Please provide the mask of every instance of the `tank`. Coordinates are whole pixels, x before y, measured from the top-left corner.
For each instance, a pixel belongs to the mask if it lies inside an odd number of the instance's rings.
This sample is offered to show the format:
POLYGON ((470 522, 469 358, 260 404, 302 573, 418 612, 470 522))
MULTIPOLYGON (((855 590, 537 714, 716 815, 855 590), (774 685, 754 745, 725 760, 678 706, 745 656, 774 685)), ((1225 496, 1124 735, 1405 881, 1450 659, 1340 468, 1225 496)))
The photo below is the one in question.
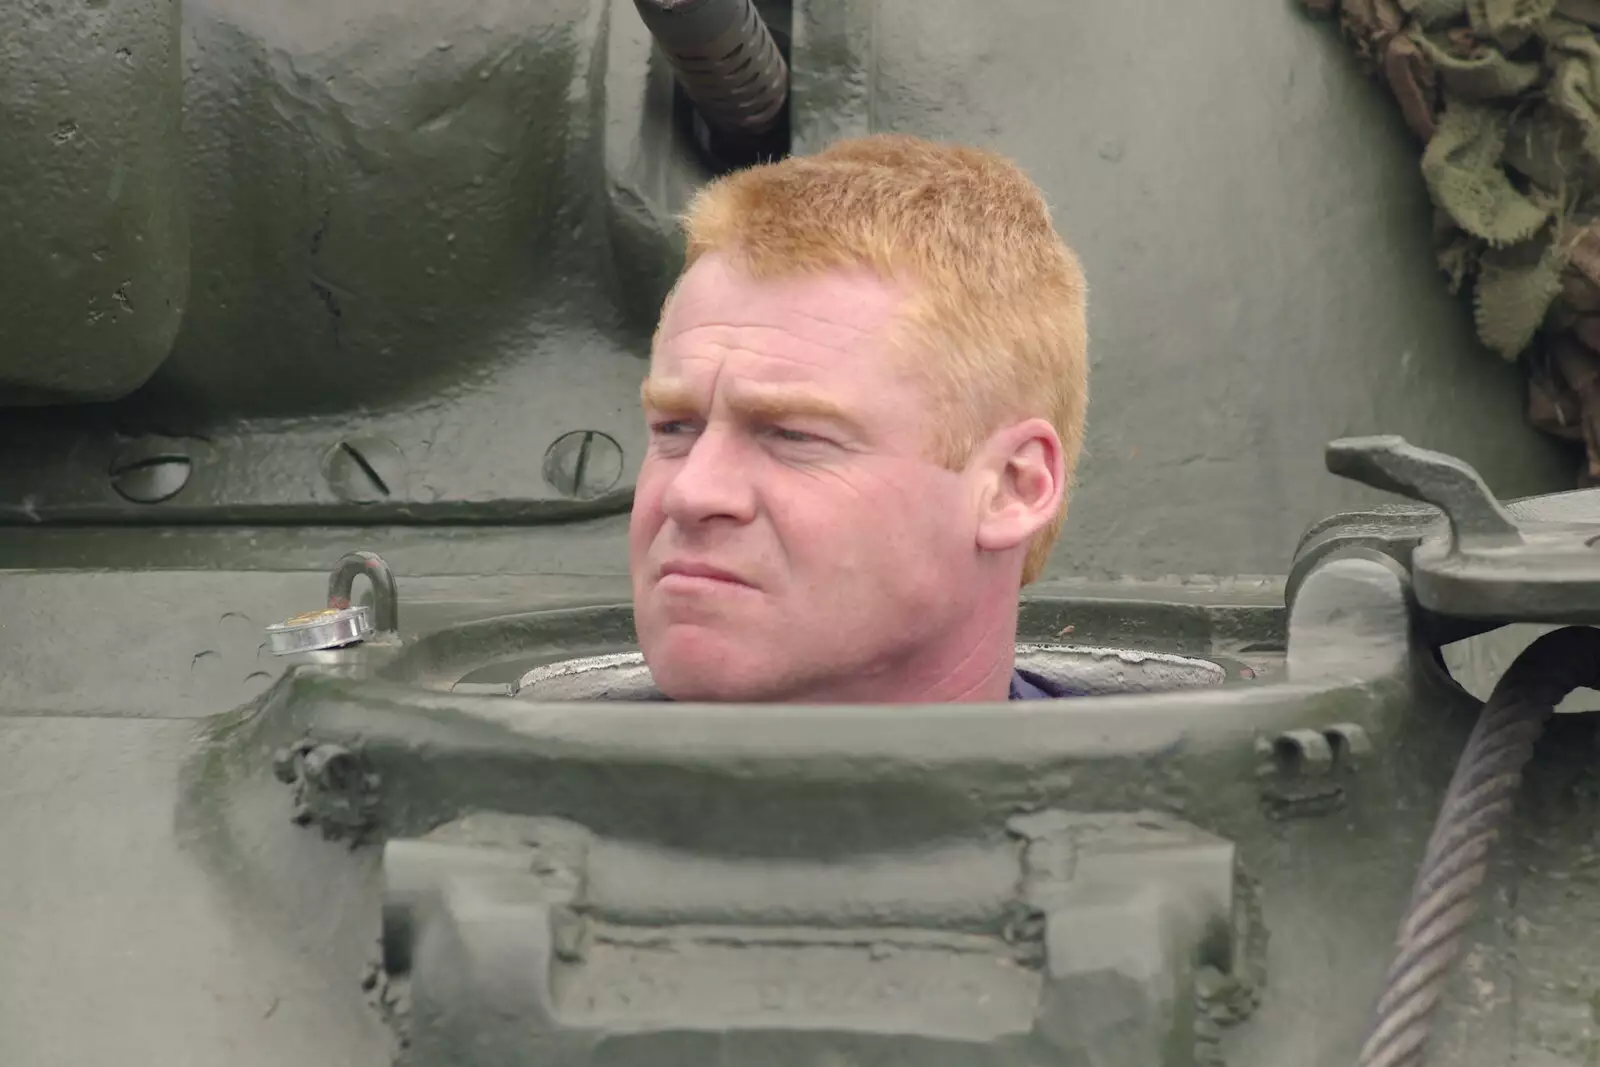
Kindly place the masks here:
POLYGON ((1593 624, 1600 619, 1600 490, 1571 490, 1574 445, 1527 424, 1523 368, 1483 349, 1469 311, 1437 278, 1429 190, 1407 120, 1329 26, 1256 4, 957 4, 934 0, 587 0, 461 5, 133 0, 0 9, 0 800, 0 1064, 423 1067, 1217 1067, 1588 1065, 1600 1046, 1598 952, 1593 624), (1018 661, 1086 695, 1011 706, 770 707, 663 703, 635 649, 626 570, 626 517, 645 434, 636 404, 654 318, 682 255, 673 216, 718 172, 871 130, 912 132, 1005 150, 1038 179, 1090 279, 1094 403, 1069 524, 1044 578, 1024 593, 1018 661))

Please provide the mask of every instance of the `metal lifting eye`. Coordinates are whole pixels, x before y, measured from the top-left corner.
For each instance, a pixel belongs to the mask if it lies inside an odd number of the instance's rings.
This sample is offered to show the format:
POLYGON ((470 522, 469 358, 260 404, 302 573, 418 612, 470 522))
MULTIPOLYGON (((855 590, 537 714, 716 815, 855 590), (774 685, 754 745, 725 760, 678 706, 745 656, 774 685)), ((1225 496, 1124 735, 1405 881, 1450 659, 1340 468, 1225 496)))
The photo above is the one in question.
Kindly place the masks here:
POLYGON ((375 553, 359 551, 350 553, 340 559, 329 576, 327 607, 302 614, 266 628, 269 645, 274 655, 289 655, 308 651, 332 649, 358 644, 376 635, 389 635, 398 633, 398 604, 396 583, 386 563, 375 553), (365 573, 374 588, 372 607, 350 605, 355 576, 365 573))

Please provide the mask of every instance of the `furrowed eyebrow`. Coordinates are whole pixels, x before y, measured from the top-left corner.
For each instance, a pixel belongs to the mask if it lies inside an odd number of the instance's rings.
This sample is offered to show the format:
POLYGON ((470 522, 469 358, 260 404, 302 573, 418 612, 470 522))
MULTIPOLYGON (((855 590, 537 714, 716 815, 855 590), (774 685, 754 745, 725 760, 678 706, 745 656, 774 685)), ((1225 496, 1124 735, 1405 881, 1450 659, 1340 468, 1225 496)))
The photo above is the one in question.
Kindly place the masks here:
POLYGON ((660 380, 646 377, 641 386, 641 402, 644 407, 665 414, 693 414, 699 407, 691 390, 681 382, 670 380, 660 380))
POLYGON ((854 420, 844 408, 832 401, 809 393, 783 390, 736 393, 730 397, 730 407, 745 417, 775 421, 788 417, 811 417, 853 426, 854 420))
MULTIPOLYGON (((728 398, 730 408, 740 417, 765 421, 780 421, 786 418, 805 417, 821 419, 854 431, 861 430, 859 421, 846 408, 827 398, 806 390, 781 386, 758 387, 735 390, 728 398)), ((641 402, 646 409, 668 416, 685 416, 700 413, 701 406, 694 391, 679 380, 646 378, 641 385, 641 402)))

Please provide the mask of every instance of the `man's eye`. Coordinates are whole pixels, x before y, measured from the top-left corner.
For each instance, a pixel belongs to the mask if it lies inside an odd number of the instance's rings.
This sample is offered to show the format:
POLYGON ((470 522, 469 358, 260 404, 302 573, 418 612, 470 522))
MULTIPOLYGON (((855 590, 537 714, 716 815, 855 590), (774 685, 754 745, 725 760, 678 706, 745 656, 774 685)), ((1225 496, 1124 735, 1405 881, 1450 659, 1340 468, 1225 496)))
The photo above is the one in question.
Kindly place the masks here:
POLYGON ((653 434, 664 436, 674 436, 688 431, 687 420, 676 419, 653 422, 650 428, 653 434))
POLYGON ((817 442, 821 439, 815 435, 783 427, 772 427, 771 432, 780 439, 788 442, 801 443, 817 442))

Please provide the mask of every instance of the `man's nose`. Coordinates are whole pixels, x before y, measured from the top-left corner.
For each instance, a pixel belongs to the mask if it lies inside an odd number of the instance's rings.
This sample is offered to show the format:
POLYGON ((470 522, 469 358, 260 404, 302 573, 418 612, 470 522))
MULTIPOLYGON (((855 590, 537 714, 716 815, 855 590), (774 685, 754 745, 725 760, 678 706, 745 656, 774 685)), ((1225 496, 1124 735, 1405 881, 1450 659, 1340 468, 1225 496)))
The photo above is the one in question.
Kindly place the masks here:
POLYGON ((705 429, 693 443, 687 456, 677 465, 663 498, 663 509, 668 517, 680 525, 692 525, 720 518, 740 522, 749 521, 753 515, 754 488, 751 481, 750 461, 744 444, 736 433, 720 427, 705 429))

